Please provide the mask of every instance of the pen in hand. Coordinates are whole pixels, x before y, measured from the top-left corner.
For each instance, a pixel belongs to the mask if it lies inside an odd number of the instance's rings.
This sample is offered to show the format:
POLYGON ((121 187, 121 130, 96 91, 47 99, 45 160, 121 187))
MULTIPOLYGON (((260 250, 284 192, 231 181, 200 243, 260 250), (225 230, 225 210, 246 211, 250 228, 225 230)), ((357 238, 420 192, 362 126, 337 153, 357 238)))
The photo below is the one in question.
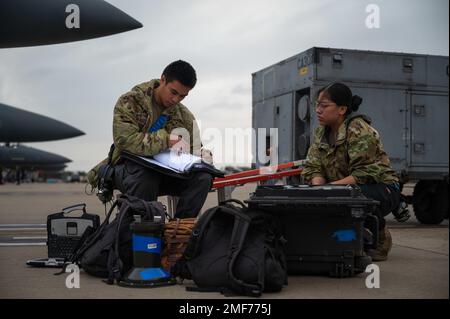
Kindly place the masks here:
POLYGON ((184 140, 182 138, 180 135, 176 135, 172 134, 169 137, 168 144, 170 149, 176 153, 177 155, 181 155, 183 153, 188 153, 189 148, 189 144, 184 140))

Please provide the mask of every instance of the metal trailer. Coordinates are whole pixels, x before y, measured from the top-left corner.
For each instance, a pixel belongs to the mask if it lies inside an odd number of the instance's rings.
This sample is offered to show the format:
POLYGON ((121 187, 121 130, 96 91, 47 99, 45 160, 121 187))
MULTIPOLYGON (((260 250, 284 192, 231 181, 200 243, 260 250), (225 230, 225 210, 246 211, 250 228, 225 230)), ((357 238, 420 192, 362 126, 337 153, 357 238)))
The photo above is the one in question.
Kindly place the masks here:
POLYGON ((339 81, 348 85, 354 93, 364 98, 358 113, 367 114, 372 120, 372 124, 380 133, 384 147, 403 184, 409 181, 417 181, 411 201, 417 218, 422 223, 439 223, 448 216, 449 137, 449 56, 440 56, 313 47, 308 50, 252 74, 252 125, 254 129, 267 128, 265 142, 256 134, 253 158, 256 162, 256 167, 264 166, 264 159, 258 158, 259 148, 264 147, 268 150, 271 140, 269 128, 278 128, 278 163, 304 159, 312 142, 315 128, 319 125, 315 115, 314 103, 318 90, 331 82, 339 81))

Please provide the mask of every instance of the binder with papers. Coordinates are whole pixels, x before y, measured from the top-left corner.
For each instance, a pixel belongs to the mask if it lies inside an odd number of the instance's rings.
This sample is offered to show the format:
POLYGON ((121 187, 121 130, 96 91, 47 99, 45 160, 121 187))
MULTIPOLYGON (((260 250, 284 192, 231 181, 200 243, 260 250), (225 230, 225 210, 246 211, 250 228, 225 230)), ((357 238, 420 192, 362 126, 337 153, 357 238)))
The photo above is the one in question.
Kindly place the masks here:
POLYGON ((135 162, 145 167, 151 168, 164 174, 180 178, 189 178, 192 174, 192 173, 201 171, 209 173, 215 177, 224 177, 224 173, 216 168, 212 165, 203 161, 200 157, 191 154, 185 153, 178 154, 175 152, 168 150, 153 156, 154 157, 148 157, 140 156, 124 151, 121 153, 121 157, 135 162))

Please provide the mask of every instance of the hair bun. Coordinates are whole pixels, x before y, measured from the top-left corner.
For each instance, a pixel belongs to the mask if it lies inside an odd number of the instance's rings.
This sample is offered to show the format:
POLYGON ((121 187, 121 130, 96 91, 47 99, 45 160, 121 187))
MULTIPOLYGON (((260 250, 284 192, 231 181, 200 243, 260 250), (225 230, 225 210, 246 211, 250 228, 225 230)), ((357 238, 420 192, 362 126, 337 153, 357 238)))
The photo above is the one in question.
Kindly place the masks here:
POLYGON ((355 94, 352 98, 351 107, 352 111, 357 111, 363 100, 360 96, 356 95, 355 94))

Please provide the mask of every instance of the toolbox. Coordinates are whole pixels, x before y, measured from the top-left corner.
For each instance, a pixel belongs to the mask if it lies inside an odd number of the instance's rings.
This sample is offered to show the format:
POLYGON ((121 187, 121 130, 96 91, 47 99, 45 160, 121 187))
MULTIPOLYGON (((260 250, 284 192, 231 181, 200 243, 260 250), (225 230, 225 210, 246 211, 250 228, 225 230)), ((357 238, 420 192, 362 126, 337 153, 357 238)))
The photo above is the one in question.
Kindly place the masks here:
POLYGON ((285 249, 289 274, 307 274, 328 275, 334 277, 349 277, 364 271, 367 265, 371 263, 371 258, 363 252, 368 248, 376 248, 378 236, 378 219, 373 213, 379 202, 365 197, 358 186, 350 185, 330 185, 318 186, 300 185, 296 186, 288 185, 279 185, 267 186, 263 185, 256 188, 247 201, 249 208, 263 210, 277 215, 281 222, 284 236, 287 241, 285 249))

